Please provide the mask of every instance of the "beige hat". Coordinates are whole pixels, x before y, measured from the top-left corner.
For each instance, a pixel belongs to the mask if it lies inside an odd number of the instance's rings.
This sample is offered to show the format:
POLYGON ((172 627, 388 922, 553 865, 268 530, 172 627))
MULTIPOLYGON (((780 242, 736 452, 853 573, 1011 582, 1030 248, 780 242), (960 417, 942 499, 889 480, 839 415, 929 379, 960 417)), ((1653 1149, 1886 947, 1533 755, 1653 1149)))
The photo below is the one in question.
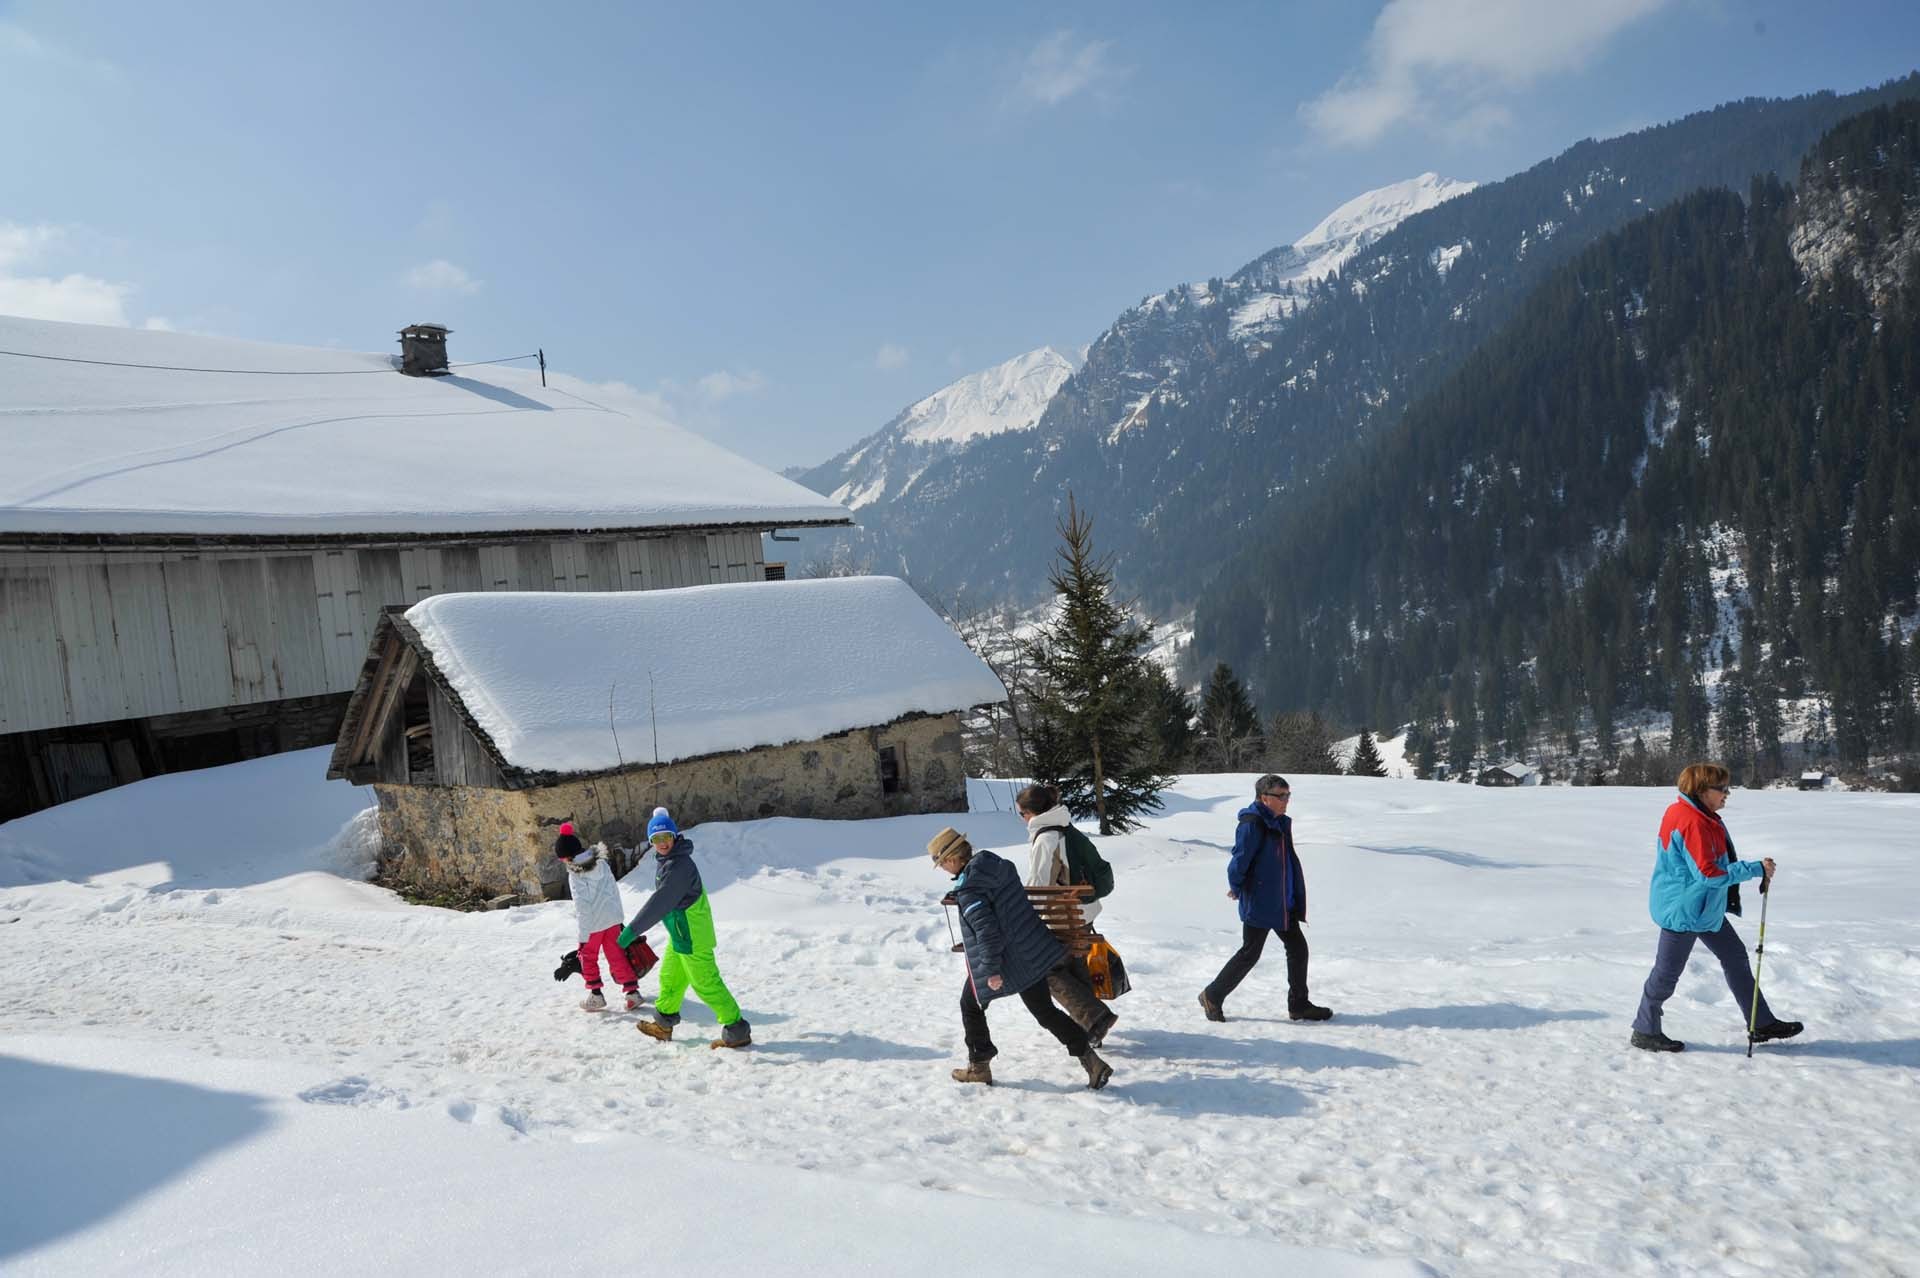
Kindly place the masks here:
POLYGON ((971 853, 971 846, 965 836, 951 827, 946 827, 936 834, 927 845, 929 856, 937 863, 945 857, 956 852, 971 853))

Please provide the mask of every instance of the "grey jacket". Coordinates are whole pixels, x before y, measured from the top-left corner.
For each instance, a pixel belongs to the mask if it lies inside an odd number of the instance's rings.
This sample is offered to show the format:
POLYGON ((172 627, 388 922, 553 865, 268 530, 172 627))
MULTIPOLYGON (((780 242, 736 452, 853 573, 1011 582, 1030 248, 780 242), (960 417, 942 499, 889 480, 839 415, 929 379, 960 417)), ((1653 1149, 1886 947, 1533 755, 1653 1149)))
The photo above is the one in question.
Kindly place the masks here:
MULTIPOLYGON (((627 932, 637 937, 670 916, 681 916, 704 896, 704 887, 699 871, 692 858, 693 842, 680 834, 666 855, 656 855, 656 872, 654 890, 627 925, 627 932)), ((679 917, 670 922, 669 931, 677 941, 686 928, 684 917, 679 917)))

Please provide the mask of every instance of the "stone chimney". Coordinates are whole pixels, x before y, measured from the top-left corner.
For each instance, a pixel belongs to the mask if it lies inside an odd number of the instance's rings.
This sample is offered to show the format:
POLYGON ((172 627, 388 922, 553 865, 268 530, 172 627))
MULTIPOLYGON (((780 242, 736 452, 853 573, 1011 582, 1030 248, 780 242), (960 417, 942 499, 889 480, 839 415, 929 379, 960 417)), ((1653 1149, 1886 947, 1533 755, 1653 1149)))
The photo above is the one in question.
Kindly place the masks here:
POLYGON ((442 325, 425 323, 411 325, 399 331, 402 358, 401 371, 409 376, 429 376, 446 375, 450 372, 446 343, 451 330, 442 325))

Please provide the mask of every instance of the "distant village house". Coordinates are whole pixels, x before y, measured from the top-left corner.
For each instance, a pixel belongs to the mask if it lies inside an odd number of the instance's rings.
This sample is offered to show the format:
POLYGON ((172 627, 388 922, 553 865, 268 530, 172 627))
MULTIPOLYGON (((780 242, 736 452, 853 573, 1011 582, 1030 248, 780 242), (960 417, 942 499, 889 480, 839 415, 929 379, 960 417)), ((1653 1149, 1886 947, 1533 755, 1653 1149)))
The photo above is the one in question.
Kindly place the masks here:
POLYGON ((447 592, 631 591, 757 580, 779 572, 764 556, 761 537, 778 528, 850 524, 844 508, 662 420, 634 393, 499 365, 472 368, 450 360, 445 326, 410 325, 398 357, 0 317, 0 411, 0 820, 150 775, 333 742, 384 610, 447 592))
POLYGON ((1476 785, 1495 787, 1538 785, 1538 775, 1534 769, 1522 763, 1510 762, 1481 769, 1476 779, 1476 785))
POLYGON ((491 894, 552 895, 563 877, 549 850, 560 823, 569 819, 614 848, 640 846, 652 807, 669 806, 683 824, 783 816, 856 819, 967 808, 960 719, 965 712, 1006 699, 997 677, 903 581, 881 576, 570 595, 446 594, 382 616, 345 717, 328 776, 372 785, 378 797, 384 877, 424 888, 480 888, 491 894))

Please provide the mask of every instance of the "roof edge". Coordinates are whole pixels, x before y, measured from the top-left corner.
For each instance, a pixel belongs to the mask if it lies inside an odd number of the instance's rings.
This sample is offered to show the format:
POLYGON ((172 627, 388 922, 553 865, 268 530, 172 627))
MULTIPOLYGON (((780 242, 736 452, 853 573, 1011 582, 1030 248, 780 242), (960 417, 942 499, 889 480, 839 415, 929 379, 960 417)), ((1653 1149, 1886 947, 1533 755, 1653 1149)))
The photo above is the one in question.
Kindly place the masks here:
POLYGON ((157 533, 40 533, 0 530, 0 550, 100 550, 107 551, 214 550, 311 550, 481 544, 550 540, 607 540, 632 537, 659 538, 683 534, 750 531, 769 532, 784 528, 828 528, 857 526, 851 514, 841 519, 758 520, 727 523, 665 524, 583 528, 548 528, 407 533, 384 532, 288 534, 157 533))

